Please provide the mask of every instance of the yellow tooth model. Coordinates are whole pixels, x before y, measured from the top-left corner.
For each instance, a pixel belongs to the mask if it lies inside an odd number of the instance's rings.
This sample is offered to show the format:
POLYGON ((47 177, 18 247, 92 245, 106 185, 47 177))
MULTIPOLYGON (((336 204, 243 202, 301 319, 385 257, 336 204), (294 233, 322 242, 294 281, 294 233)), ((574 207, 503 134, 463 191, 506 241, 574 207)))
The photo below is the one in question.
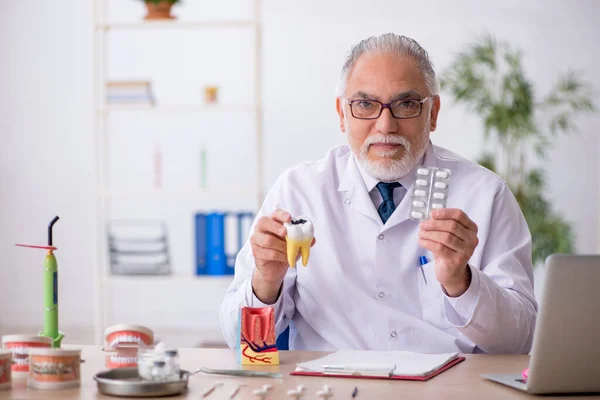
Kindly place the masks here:
POLYGON ((307 265, 309 257, 311 244, 314 236, 314 227, 312 222, 307 218, 303 216, 299 216, 288 223, 283 223, 287 231, 286 239, 287 243, 287 256, 290 267, 294 268, 296 264, 296 259, 300 250, 301 254, 303 267, 307 265))

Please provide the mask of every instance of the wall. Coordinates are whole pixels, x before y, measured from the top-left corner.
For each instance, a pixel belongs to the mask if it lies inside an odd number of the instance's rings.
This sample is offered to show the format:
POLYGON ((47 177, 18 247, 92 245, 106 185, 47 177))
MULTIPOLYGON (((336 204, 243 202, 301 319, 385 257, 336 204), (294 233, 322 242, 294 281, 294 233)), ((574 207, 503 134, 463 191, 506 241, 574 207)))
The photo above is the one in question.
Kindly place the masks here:
MULTIPOLYGON (((93 324, 92 265, 97 233, 94 220, 95 188, 93 157, 92 44, 92 10, 91 1, 44 2, 27 0, 3 3, 0 15, 0 216, 0 251, 4 260, 0 273, 0 331, 15 326, 32 326, 41 321, 41 267, 43 252, 14 248, 16 242, 45 243, 47 224, 54 215, 62 216, 55 229, 60 271, 61 323, 70 330, 87 329, 93 324)), ((338 129, 334 105, 334 91, 343 59, 352 44, 367 36, 392 31, 415 37, 429 52, 439 72, 445 68, 462 45, 486 31, 523 48, 526 70, 542 93, 551 87, 557 74, 569 68, 585 70, 587 79, 600 90, 600 78, 593 73, 600 69, 600 52, 594 40, 598 37, 597 18, 600 13, 600 4, 592 0, 571 2, 538 0, 525 2, 510 0, 481 3, 473 0, 416 2, 378 1, 376 7, 362 1, 268 0, 263 1, 263 79, 265 147, 265 177, 268 187, 282 169, 301 161, 320 158, 330 147, 346 141, 338 129)), ((549 193, 558 209, 573 223, 579 252, 596 252, 598 247, 598 188, 600 167, 597 156, 600 145, 596 132, 600 122, 599 116, 579 118, 580 135, 558 139, 546 165, 549 179, 549 193)), ((443 96, 438 130, 433 137, 434 142, 475 160, 482 146, 481 126, 478 119, 443 96)), ((199 288, 190 287, 179 304, 189 305, 176 316, 197 327, 214 324, 215 309, 205 315, 193 304, 208 301, 199 288)), ((191 64, 207 56, 194 41, 172 46, 186 53, 191 64)), ((113 1, 112 6, 141 15, 138 3, 113 1)), ((223 52, 241 70, 236 51, 223 52)), ((126 285, 121 290, 136 298, 137 287, 126 285)), ((121 58, 113 68, 134 68, 121 58)), ((152 42, 138 44, 152 50, 152 42)), ((177 11, 184 19, 186 6, 177 11)), ((81 340, 90 342, 91 336, 86 333, 81 340)), ((192 260, 188 253, 179 257, 192 260)), ((231 168, 245 168, 234 163, 231 168)))
POLYGON ((95 236, 94 222, 95 210, 94 150, 91 129, 93 121, 92 86, 92 56, 91 3, 83 1, 42 2, 38 1, 5 2, 0 5, 0 222, 0 253, 4 256, 0 274, 0 326, 29 325, 42 321, 42 284, 44 251, 15 248, 14 243, 45 244, 48 224, 56 214, 61 218, 54 227, 54 242, 59 248, 57 253, 60 271, 59 292, 62 323, 73 326, 88 325, 92 320, 92 273, 95 236))

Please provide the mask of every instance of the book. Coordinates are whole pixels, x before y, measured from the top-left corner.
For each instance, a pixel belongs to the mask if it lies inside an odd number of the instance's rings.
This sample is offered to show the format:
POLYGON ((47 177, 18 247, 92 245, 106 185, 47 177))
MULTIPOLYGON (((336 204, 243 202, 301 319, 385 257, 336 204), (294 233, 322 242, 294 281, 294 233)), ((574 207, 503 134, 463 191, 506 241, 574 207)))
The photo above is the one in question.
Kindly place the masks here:
POLYGON ((398 379, 409 380, 427 380, 464 360, 458 353, 426 354, 403 351, 375 351, 341 350, 318 359, 298 364, 296 370, 290 374, 294 375, 325 376, 360 378, 398 379))
POLYGON ((106 100, 107 104, 129 104, 152 105, 155 103, 153 97, 151 83, 148 81, 111 81, 106 83, 106 100))

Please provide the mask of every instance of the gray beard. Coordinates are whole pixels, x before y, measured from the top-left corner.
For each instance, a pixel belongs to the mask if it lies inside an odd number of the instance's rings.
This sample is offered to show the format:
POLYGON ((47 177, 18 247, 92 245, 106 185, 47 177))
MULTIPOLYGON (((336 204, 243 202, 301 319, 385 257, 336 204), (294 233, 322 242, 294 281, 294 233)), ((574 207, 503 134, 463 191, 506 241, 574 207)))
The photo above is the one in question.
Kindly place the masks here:
MULTIPOLYGON (((424 131, 414 146, 404 137, 399 135, 385 134, 379 134, 375 136, 368 137, 363 144, 360 149, 351 148, 357 161, 364 171, 379 181, 388 182, 397 181, 409 173, 415 167, 422 157, 427 149, 429 142, 430 132, 428 128, 429 124, 428 122, 424 131), (401 144, 404 148, 404 156, 400 159, 383 159, 376 161, 369 159, 368 152, 371 143, 376 143, 374 142, 396 144, 401 144)), ((346 133, 350 136, 349 123, 345 120, 346 133)), ((389 154, 381 153, 384 157, 393 155, 393 151, 389 154)))

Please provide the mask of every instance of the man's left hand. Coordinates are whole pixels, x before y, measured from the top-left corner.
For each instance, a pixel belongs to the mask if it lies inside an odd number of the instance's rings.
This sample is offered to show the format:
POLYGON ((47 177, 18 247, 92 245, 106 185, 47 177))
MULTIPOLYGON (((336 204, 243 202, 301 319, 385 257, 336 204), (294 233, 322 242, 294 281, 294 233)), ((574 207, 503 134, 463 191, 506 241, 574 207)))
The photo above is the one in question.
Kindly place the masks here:
POLYGON ((423 248, 428 250, 434 255, 436 278, 450 297, 457 297, 466 292, 471 282, 471 271, 467 264, 479 242, 477 237, 478 227, 461 209, 438 209, 431 213, 432 219, 422 222, 420 226, 419 239, 419 245, 423 248))

